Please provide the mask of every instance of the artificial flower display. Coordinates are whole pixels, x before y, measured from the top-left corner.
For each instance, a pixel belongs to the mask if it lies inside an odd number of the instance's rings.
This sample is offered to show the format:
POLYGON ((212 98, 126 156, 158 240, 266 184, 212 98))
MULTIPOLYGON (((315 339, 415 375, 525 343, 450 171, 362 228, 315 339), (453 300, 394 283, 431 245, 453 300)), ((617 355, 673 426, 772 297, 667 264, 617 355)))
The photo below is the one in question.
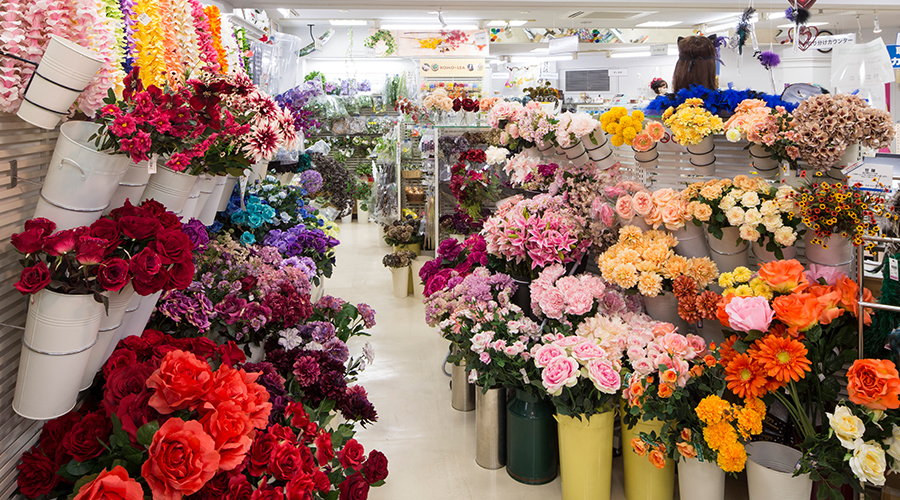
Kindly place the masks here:
POLYGON ((687 100, 676 108, 670 107, 662 115, 665 126, 672 130, 675 142, 683 146, 698 145, 707 137, 724 131, 724 124, 722 119, 703 107, 703 101, 697 97, 687 100))
POLYGON ((382 262, 385 267, 392 268, 410 267, 411 262, 415 260, 417 256, 414 252, 407 250, 402 250, 385 255, 382 262))
POLYGON ((602 114, 600 122, 603 130, 612 136, 610 140, 613 146, 617 147, 624 145, 632 146, 634 140, 637 135, 642 132, 643 128, 644 115, 642 111, 638 110, 633 111, 630 116, 625 107, 615 107, 602 114))
POLYGON ((632 146, 636 152, 648 152, 659 142, 666 136, 665 127, 661 122, 650 120, 647 124, 643 131, 639 132, 632 141, 632 146))
POLYGON ((598 257, 597 261, 604 279, 625 289, 636 289, 642 296, 655 297, 666 292, 672 292, 675 279, 681 276, 687 276, 696 281, 704 288, 718 277, 718 271, 714 262, 707 258, 688 258, 675 254, 673 249, 678 243, 677 239, 669 233, 653 230, 643 232, 637 226, 625 226, 620 229, 618 242, 598 257))
POLYGON ((419 270, 419 277, 424 286, 424 295, 426 299, 436 292, 447 290, 452 273, 456 273, 456 276, 465 277, 479 267, 486 266, 488 262, 484 237, 479 234, 473 234, 461 243, 452 238, 443 240, 437 249, 436 258, 429 261, 419 270))
POLYGON ((810 98, 801 103, 793 113, 793 126, 800 151, 800 156, 816 169, 822 171, 835 165, 845 153, 848 147, 856 143, 876 150, 885 147, 894 139, 894 124, 888 112, 871 107, 859 96, 847 94, 825 94, 810 98))
POLYGON ((783 101, 780 95, 773 95, 751 90, 735 90, 731 85, 726 89, 712 89, 696 84, 680 90, 674 94, 666 94, 657 96, 645 109, 645 113, 649 116, 661 116, 669 107, 677 107, 690 99, 699 98, 703 103, 703 107, 713 113, 727 118, 732 115, 741 103, 749 99, 762 100, 769 107, 773 109, 777 106, 782 106, 789 112, 793 111, 798 105, 797 103, 783 101))
POLYGON ((584 237, 584 219, 566 204, 563 196, 552 196, 548 194, 541 194, 532 199, 524 199, 520 196, 516 196, 502 204, 494 215, 485 221, 483 233, 486 241, 488 253, 506 259, 507 272, 513 276, 524 277, 536 276, 543 268, 553 264, 566 264, 579 261, 592 242, 584 237))
POLYGON ((801 212, 797 202, 797 193, 793 187, 785 185, 775 188, 761 178, 740 175, 732 179, 723 179, 691 184, 683 195, 689 200, 687 211, 692 214, 694 224, 706 223, 709 234, 718 239, 723 239, 723 227, 740 228, 740 237, 743 241, 758 242, 763 247, 779 256, 783 249, 794 245, 801 233, 800 226, 801 212))
MULTIPOLYGON (((798 214, 802 219, 803 224, 816 234, 814 243, 823 244, 825 240, 834 236, 850 239, 856 247, 862 244, 864 236, 878 236, 880 232, 878 218, 897 221, 898 217, 893 211, 893 207, 887 208, 884 197, 835 182, 819 181, 800 186, 794 197, 798 214)), ((869 243, 870 248, 875 244, 869 243)))
POLYGON ((558 116, 558 121, 556 124, 555 136, 556 142, 561 148, 568 148, 579 142, 582 137, 588 136, 600 127, 600 123, 593 119, 589 114, 583 112, 581 113, 563 113, 558 116))
POLYGON ((420 221, 414 216, 406 216, 402 220, 394 221, 391 225, 386 225, 383 229, 383 237, 385 242, 391 246, 396 246, 420 243, 424 240, 424 236, 419 233, 420 221))
POLYGON ((563 265, 555 264, 542 271, 537 279, 533 281, 530 287, 532 311, 538 316, 545 318, 549 326, 559 332, 570 333, 587 318, 599 315, 612 315, 630 310, 638 310, 640 306, 635 296, 625 296, 620 289, 606 283, 601 277, 590 274, 568 276, 563 265))
POLYGON ((491 171, 478 168, 479 164, 485 163, 486 157, 484 150, 476 149, 471 149, 461 153, 458 160, 451 168, 450 190, 457 200, 460 210, 473 220, 480 222, 485 203, 496 201, 498 196, 497 187, 492 178, 491 171))

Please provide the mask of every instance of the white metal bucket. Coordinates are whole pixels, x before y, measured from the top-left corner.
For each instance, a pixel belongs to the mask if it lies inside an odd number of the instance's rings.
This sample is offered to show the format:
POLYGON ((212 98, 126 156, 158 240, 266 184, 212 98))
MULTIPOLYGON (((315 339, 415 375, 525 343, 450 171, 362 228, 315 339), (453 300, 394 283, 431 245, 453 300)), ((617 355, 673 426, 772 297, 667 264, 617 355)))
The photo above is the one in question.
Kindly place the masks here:
POLYGON ((130 162, 126 156, 106 154, 97 150, 89 139, 99 129, 99 125, 87 122, 67 122, 60 127, 60 134, 44 180, 34 217, 43 217, 56 222, 58 230, 69 229, 90 224, 100 218, 103 212, 110 204, 111 199, 126 171, 130 162))
POLYGON ((132 315, 127 324, 123 325, 120 339, 130 336, 138 336, 142 334, 147 324, 155 309, 157 303, 162 293, 162 290, 151 295, 143 297, 137 310, 132 315))
POLYGON ((207 204, 208 204, 214 189, 216 181, 215 177, 208 174, 201 174, 198 182, 199 188, 199 197, 194 211, 191 217, 199 219, 207 204))
POLYGON ((238 178, 229 174, 227 175, 222 194, 217 207, 217 212, 224 211, 227 207, 229 201, 232 194, 238 178))
POLYGON ((103 315, 101 319, 97 344, 90 351, 90 357, 80 386, 81 390, 89 388, 93 381, 95 375, 105 362, 108 356, 107 351, 122 324, 125 313, 128 305, 135 294, 133 286, 131 282, 118 292, 110 292, 108 312, 103 315))
POLYGON ((677 463, 679 493, 681 499, 702 500, 723 500, 725 492, 725 474, 715 461, 708 461, 701 462, 697 459, 685 459, 677 463))
POLYGON ((13 410, 23 417, 34 420, 45 420, 58 417, 68 412, 75 406, 83 375, 89 359, 91 349, 97 341, 99 325, 103 314, 103 305, 95 301, 93 295, 64 295, 44 289, 30 297, 25 329, 23 336, 19 367, 13 402, 13 410))
POLYGON ((202 185, 202 181, 198 175, 196 180, 192 186, 188 196, 181 210, 177 212, 183 222, 187 222, 194 214, 197 208, 201 194, 202 185))
POLYGON ((93 50, 83 47, 57 35, 51 35, 47 47, 26 91, 17 116, 27 122, 45 129, 54 129, 62 117, 67 115, 71 106, 101 68, 103 62, 93 50))
POLYGON ((219 204, 226 186, 227 180, 225 176, 217 176, 213 178, 213 188, 203 208, 196 217, 205 225, 208 226, 213 224, 217 213, 219 204))
POLYGON ((768 251, 759 241, 751 243, 753 254, 759 264, 779 260, 785 260, 794 259, 797 254, 797 250, 795 246, 782 248, 783 259, 779 259, 774 252, 768 251))
POLYGON ((128 303, 119 326, 113 331, 112 337, 103 357, 108 360, 118 343, 123 338, 123 334, 134 314, 140 306, 142 297, 136 293, 133 293, 128 303))
POLYGON ((805 247, 805 253, 808 264, 815 264, 823 266, 834 267, 850 275, 854 254, 854 248, 850 239, 837 235, 833 235, 823 240, 824 245, 812 243, 812 240, 816 238, 816 233, 808 228, 804 237, 805 247))
POLYGON ((161 203, 170 211, 177 213, 181 213, 198 177, 180 172, 176 172, 164 166, 159 166, 157 172, 152 174, 140 200, 142 202, 149 199, 153 199, 161 203))
POLYGON ((129 200, 132 204, 136 204, 140 199, 151 175, 148 170, 148 161, 131 162, 110 201, 109 207, 103 213, 107 216, 111 211, 124 205, 125 201, 129 200))
POLYGON ((687 221, 684 228, 671 233, 677 238, 679 243, 674 249, 675 253, 682 256, 691 258, 698 257, 709 257, 709 250, 707 245, 703 226, 697 226, 691 221, 687 221))

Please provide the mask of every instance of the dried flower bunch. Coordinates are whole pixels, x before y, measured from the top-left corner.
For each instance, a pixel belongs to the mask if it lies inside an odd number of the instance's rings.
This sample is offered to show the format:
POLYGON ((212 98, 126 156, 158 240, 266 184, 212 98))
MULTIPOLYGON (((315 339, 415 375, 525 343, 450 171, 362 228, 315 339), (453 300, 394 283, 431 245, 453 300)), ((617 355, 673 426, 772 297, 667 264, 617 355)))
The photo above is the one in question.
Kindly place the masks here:
POLYGON ((801 157, 814 167, 822 171, 836 164, 845 153, 847 148, 854 143, 858 142, 867 147, 879 149, 887 146, 894 139, 894 126, 889 112, 872 108, 860 97, 848 94, 826 94, 811 98, 803 102, 793 113, 793 125, 796 132, 801 157))
POLYGON ((402 250, 385 255, 382 262, 385 267, 396 268, 406 267, 410 266, 412 261, 416 260, 417 255, 413 252, 408 250, 402 250))

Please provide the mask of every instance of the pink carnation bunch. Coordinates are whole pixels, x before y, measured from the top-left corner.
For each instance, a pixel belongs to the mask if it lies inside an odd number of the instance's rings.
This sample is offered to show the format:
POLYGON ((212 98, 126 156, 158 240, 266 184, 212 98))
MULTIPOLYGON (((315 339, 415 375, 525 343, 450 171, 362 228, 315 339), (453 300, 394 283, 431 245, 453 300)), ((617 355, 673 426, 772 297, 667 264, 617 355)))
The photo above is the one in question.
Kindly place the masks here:
POLYGON ((564 276, 566 270, 560 263, 545 268, 540 274, 537 280, 533 281, 530 287, 532 308, 535 313, 553 319, 571 323, 569 317, 582 317, 595 311, 598 301, 604 297, 607 288, 605 282, 599 277, 589 274, 583 274, 576 276, 564 276))

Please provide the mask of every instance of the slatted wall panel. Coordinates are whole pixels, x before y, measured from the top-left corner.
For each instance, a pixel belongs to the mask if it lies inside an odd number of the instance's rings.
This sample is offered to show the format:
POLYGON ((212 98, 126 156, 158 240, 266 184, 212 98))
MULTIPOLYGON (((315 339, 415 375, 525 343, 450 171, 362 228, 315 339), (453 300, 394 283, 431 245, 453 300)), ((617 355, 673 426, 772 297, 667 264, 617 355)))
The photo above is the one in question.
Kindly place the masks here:
MULTIPOLYGON (((26 299, 12 286, 20 274, 19 256, 10 245, 10 234, 21 231, 25 220, 31 218, 39 195, 40 185, 55 147, 58 130, 48 131, 34 127, 9 114, 0 114, 0 323, 24 326, 27 307, 26 299), (10 188, 10 173, 13 159, 17 162, 19 182, 15 188, 10 188)), ((35 442, 42 422, 24 419, 13 413, 12 404, 20 351, 21 330, 0 325, 0 498, 11 498, 16 485, 16 468, 20 455, 35 442)))
MULTIPOLYGON (((673 143, 658 145, 659 153, 658 167, 646 172, 652 182, 651 189, 667 188, 682 189, 688 184, 711 179, 732 178, 738 174, 753 175, 750 156, 748 151, 744 149, 748 144, 745 140, 738 143, 729 143, 722 134, 714 137, 716 161, 716 170, 714 174, 706 176, 696 174, 693 167, 690 163, 690 156, 686 148, 673 143)), ((614 148, 615 156, 625 168, 633 171, 636 167, 633 150, 628 146, 614 148)))

